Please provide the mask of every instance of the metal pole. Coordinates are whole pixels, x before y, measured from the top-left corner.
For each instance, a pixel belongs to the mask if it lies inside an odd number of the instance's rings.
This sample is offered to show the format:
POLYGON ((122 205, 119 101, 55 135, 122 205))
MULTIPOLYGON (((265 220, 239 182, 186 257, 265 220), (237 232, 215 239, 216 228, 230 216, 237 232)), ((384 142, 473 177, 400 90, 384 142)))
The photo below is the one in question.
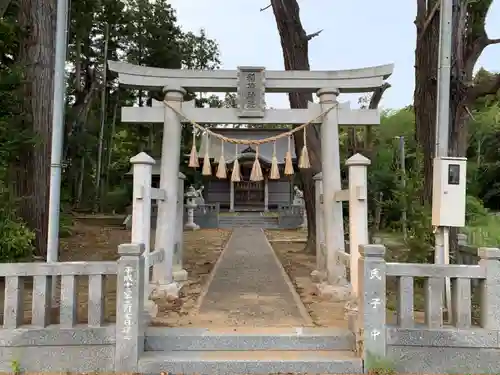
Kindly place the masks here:
MULTIPOLYGON (((399 139, 400 157, 401 179, 401 184, 404 192, 406 190, 406 175, 405 156, 406 158, 405 151, 405 137, 400 135, 399 139)), ((404 203, 402 210, 401 217, 402 224, 403 236, 406 241, 407 237, 407 201, 405 198, 404 203)))
MULTIPOLYGON (((54 80, 53 95, 53 109, 52 128, 51 151, 51 169, 49 199, 48 231, 47 250, 47 263, 57 262, 58 258, 59 232, 60 201, 62 158, 64 131, 65 91, 65 68, 67 49, 68 15, 68 0, 57 0, 57 20, 56 31, 54 80)), ((52 294, 53 302, 55 299, 55 290, 56 278, 54 277, 52 281, 52 294)))
MULTIPOLYGON (((451 61, 452 47, 452 34, 453 0, 441 0, 440 11, 440 26, 439 49, 438 60, 439 58, 438 73, 437 98, 436 134, 435 157, 446 157, 448 153, 450 110, 451 61)), ((445 227, 437 227, 435 234, 435 264, 449 264, 448 238, 449 228, 445 227)), ((451 316, 450 281, 447 277, 446 282, 446 303, 448 310, 448 316, 451 316)))

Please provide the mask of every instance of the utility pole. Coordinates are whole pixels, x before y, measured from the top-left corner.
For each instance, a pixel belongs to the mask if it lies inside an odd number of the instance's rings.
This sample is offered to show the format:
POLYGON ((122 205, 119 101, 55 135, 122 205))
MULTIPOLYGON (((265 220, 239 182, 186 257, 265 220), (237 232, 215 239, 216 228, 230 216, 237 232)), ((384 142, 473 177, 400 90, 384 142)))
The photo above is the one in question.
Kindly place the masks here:
MULTIPOLYGON (((60 219, 60 198, 62 166, 62 158, 64 135, 65 91, 65 69, 67 50, 68 20, 68 0, 57 0, 57 10, 55 56, 53 99, 52 135, 51 144, 51 167, 49 201, 48 229, 47 250, 47 263, 58 262, 59 231, 60 219)), ((56 277, 53 277, 52 284, 52 299, 54 304, 55 298, 56 277)))
MULTIPOLYGON (((439 41, 437 98, 436 131, 435 158, 448 157, 449 132, 450 124, 450 104, 451 69, 452 39, 453 31, 452 27, 453 11, 453 0, 441 0, 440 9, 440 30, 439 41)), ((435 264, 449 264, 449 227, 437 227, 435 230, 435 264)), ((451 295, 450 278, 445 279, 445 298, 448 311, 448 317, 451 317, 451 295)))

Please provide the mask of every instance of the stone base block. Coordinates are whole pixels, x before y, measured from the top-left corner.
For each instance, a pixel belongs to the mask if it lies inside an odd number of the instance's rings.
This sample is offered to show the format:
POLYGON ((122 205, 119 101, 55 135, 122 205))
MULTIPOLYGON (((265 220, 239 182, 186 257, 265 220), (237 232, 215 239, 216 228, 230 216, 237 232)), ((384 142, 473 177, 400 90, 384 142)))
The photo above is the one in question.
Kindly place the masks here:
POLYGON ((145 311, 144 311, 147 316, 148 320, 149 320, 156 317, 158 313, 158 308, 157 304, 153 301, 148 299, 144 303, 145 311))
POLYGON ((355 339, 356 343, 355 348, 356 353, 361 354, 363 351, 363 339, 362 328, 359 323, 358 316, 359 309, 358 308, 358 301, 355 299, 346 302, 345 307, 344 306, 345 317, 348 323, 348 329, 355 334, 355 339))
POLYGON ((174 270, 172 276, 173 274, 173 280, 177 282, 183 282, 188 280, 188 274, 186 270, 184 269, 176 269, 178 270, 174 270))
POLYGON ((168 300, 175 300, 179 298, 179 292, 183 284, 174 281, 174 282, 167 284, 156 284, 153 289, 151 298, 154 299, 165 298, 168 300))
POLYGON ((356 300, 351 300, 346 302, 344 309, 345 317, 348 323, 348 327, 350 331, 355 332, 357 332, 358 328, 358 304, 356 300))
POLYGON ((352 294, 352 290, 350 285, 331 285, 323 282, 323 283, 316 284, 317 294, 322 298, 334 302, 338 302, 347 301, 351 299, 352 294))
POLYGON ((187 223, 184 225, 184 229, 186 230, 190 230, 194 231, 200 229, 200 226, 195 223, 187 223))
POLYGON ((315 270, 311 272, 310 276, 313 282, 317 283, 321 283, 326 280, 326 273, 318 270, 315 270))

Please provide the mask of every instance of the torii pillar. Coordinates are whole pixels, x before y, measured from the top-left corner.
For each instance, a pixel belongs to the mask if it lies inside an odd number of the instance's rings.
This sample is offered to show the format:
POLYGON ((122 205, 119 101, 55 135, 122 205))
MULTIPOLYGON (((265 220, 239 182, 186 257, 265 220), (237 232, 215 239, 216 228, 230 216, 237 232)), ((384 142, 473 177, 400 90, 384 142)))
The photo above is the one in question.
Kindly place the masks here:
POLYGON ((181 146, 181 133, 182 127, 181 120, 177 114, 170 106, 181 111, 182 101, 186 91, 181 88, 164 87, 165 101, 169 106, 164 105, 164 122, 161 157, 160 188, 165 191, 165 199, 158 202, 158 211, 155 242, 155 249, 163 249, 164 255, 162 262, 153 266, 153 272, 154 294, 158 296, 164 296, 177 298, 180 287, 173 279, 173 260, 177 237, 177 205, 179 185, 178 181, 181 146))
POLYGON ((345 251, 344 230, 343 223, 342 202, 337 202, 334 198, 335 193, 341 190, 341 180, 340 165, 338 104, 337 97, 340 91, 336 88, 320 89, 317 94, 319 98, 322 111, 326 111, 332 107, 338 107, 332 109, 324 116, 321 128, 321 154, 323 185, 323 207, 326 253, 326 260, 327 282, 318 285, 320 294, 332 300, 345 301, 349 299, 351 294, 351 288, 346 279, 346 267, 338 260, 337 251, 345 251))

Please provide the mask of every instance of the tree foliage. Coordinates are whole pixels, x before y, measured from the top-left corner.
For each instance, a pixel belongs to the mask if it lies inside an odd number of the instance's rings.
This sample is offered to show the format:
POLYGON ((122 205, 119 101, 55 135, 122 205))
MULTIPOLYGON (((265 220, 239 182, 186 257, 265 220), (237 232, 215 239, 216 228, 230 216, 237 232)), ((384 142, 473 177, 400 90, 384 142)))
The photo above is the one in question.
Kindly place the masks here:
MULTIPOLYGON (((129 158, 138 152, 146 150, 159 158, 162 129, 152 124, 131 125, 120 123, 120 107, 133 104, 149 105, 153 97, 161 100, 161 93, 121 89, 116 82, 117 77, 107 70, 106 59, 164 68, 218 69, 220 63, 218 45, 214 40, 209 39, 203 30, 198 33, 184 32, 177 21, 174 10, 167 0, 82 0, 71 2, 67 62, 67 96, 64 139, 62 206, 64 212, 93 210, 123 212, 130 201, 130 187, 125 175, 129 168, 129 158)), ((14 247, 19 250, 7 252, 22 256, 34 249, 38 255, 44 256, 46 251, 48 195, 48 177, 50 173, 50 146, 51 132, 53 55, 55 34, 54 2, 49 0, 22 0, 8 3, 0 19, 0 192, 2 196, 0 211, 0 248, 7 249, 14 247), (19 235, 27 241, 13 240, 19 235)), ((198 105, 223 106, 223 101, 216 97, 200 98, 198 105)), ((185 137, 184 148, 188 147, 192 137, 185 137)))
MULTIPOLYGON (((162 93, 119 88, 115 75, 107 69, 106 59, 162 68, 218 69, 220 62, 219 47, 202 29, 199 33, 185 32, 177 21, 175 12, 167 0, 82 0, 71 3, 68 43, 65 131, 64 135, 62 207, 66 223, 69 212, 84 211, 124 212, 131 199, 130 183, 125 175, 129 168, 129 157, 141 151, 147 151, 154 157, 160 157, 162 128, 153 124, 130 125, 121 123, 121 107, 133 105, 146 106, 154 99, 162 100, 162 93)), ((1 3, 0 12, 0 259, 16 260, 24 257, 34 250, 39 255, 45 255, 50 155, 54 34, 54 2, 50 0, 20 0, 1 3)), ((401 210, 407 210, 411 247, 422 246, 420 261, 428 256, 425 249, 431 242, 429 199, 435 125, 439 13, 438 0, 417 0, 416 81, 414 103, 406 108, 384 112, 381 126, 376 129, 342 129, 340 133, 342 157, 346 158, 359 151, 372 159, 369 176, 372 227, 382 230, 399 230, 401 226, 401 210), (396 137, 406 139, 406 174, 401 173, 396 137)), ((453 41, 451 154, 468 156, 468 223, 479 223, 489 210, 500 210, 500 184, 497 177, 500 172, 500 117, 499 74, 481 70, 473 77, 473 69, 483 49, 500 41, 487 36, 484 25, 492 0, 460 1, 454 11, 455 32, 453 41)), ((285 69, 309 70, 308 43, 321 32, 306 33, 301 23, 297 0, 271 1, 281 41, 285 69)), ((319 129, 306 133, 313 170, 301 172, 308 213, 309 231, 308 250, 314 249, 315 222, 312 175, 320 171, 319 129)), ((234 107, 237 101, 233 93, 223 97, 189 92, 184 99, 195 100, 199 107, 234 107)), ((389 85, 385 85, 368 97, 363 97, 360 103, 363 107, 376 108, 389 85)), ((291 108, 304 108, 311 97, 302 93, 290 93, 291 108)), ((182 153, 188 153, 192 140, 189 127, 182 132, 182 153)), ((182 165, 182 170, 192 182, 198 177, 182 165)), ((302 149, 303 136, 297 133, 295 148, 302 149)))

